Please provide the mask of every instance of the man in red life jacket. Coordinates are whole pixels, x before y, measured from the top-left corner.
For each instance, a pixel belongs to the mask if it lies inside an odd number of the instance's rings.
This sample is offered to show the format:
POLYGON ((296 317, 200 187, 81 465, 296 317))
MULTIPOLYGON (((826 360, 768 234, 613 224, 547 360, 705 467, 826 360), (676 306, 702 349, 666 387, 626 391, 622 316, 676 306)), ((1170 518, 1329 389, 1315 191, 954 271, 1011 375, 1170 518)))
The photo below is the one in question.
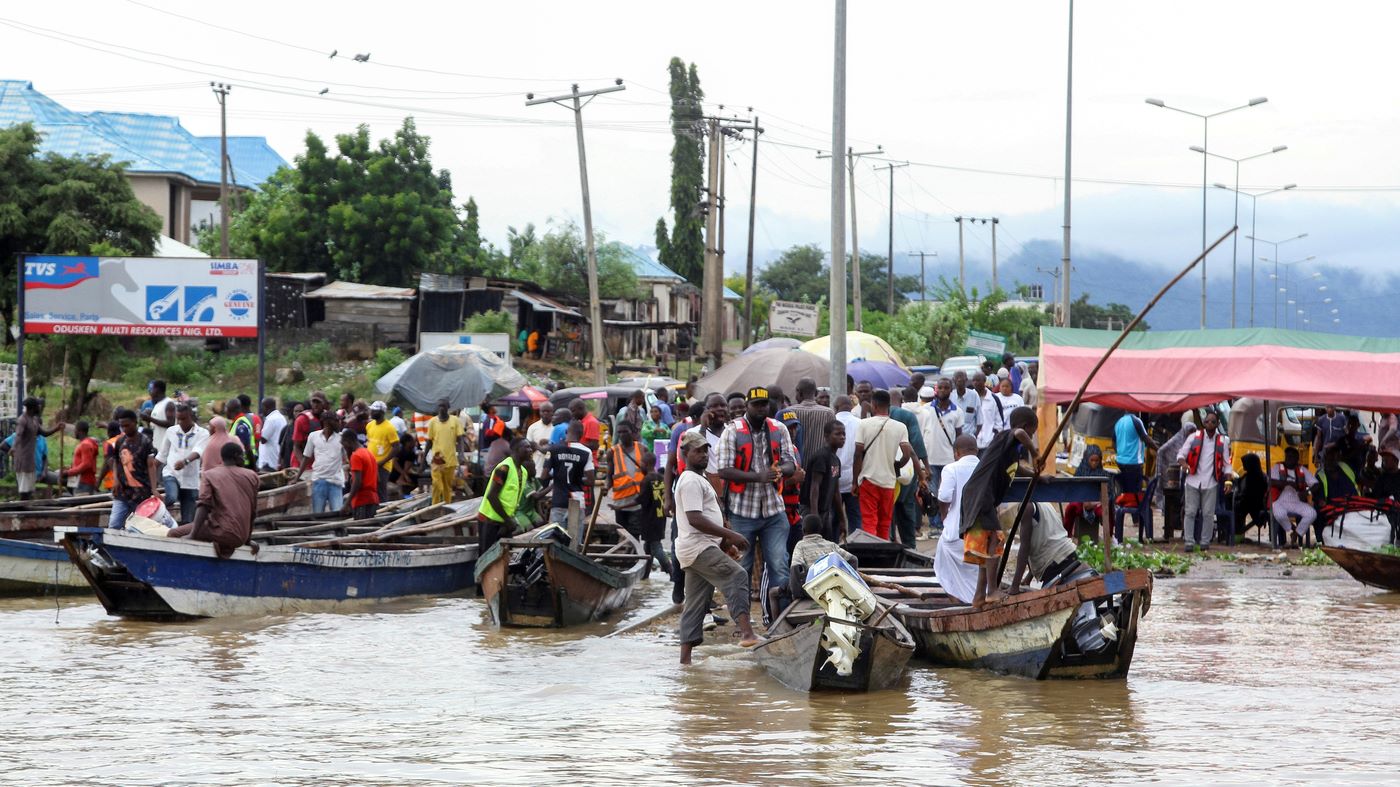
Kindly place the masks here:
POLYGON ((1185 551, 1190 551, 1194 548, 1208 549, 1214 535, 1216 503, 1221 484, 1225 483, 1227 493, 1233 472, 1230 462, 1228 437, 1218 431, 1218 417, 1213 413, 1208 413, 1203 420, 1203 428, 1188 440, 1178 457, 1185 477, 1183 486, 1184 502, 1183 534, 1185 551), (1199 538, 1195 538, 1193 522, 1199 511, 1202 519, 1199 538))
MULTIPOLYGON (((789 529, 784 504, 779 492, 782 479, 796 473, 796 454, 786 428, 768 416, 770 396, 767 388, 755 387, 748 391, 745 416, 728 423, 720 440, 717 468, 719 477, 725 482, 730 526, 751 543, 761 544, 772 587, 786 588, 789 566, 787 543, 789 529)), ((740 560, 746 571, 752 573, 753 553, 748 550, 740 560)))

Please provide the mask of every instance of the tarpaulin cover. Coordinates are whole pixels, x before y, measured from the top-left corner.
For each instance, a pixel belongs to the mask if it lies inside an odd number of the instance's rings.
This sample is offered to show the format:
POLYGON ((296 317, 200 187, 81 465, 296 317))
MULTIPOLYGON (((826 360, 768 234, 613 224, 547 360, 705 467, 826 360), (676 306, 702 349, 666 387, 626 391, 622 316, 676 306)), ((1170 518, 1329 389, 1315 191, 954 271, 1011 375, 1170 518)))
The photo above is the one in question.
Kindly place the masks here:
MULTIPOLYGON (((881 337, 868 333, 847 330, 846 335, 846 358, 848 362, 858 360, 885 361, 901 366, 907 366, 896 351, 881 337)), ((809 340, 801 345, 801 349, 821 356, 829 361, 831 340, 829 335, 809 340)))
POLYGON ((484 399, 500 397, 521 390, 526 384, 525 378, 496 354, 477 345, 454 344, 437 347, 414 355, 382 377, 374 385, 382 394, 398 396, 419 412, 434 412, 439 399, 446 398, 453 410, 479 405, 484 399))
MULTIPOLYGON (((1088 387, 1083 400, 1129 410, 1172 412, 1207 405, 1232 397, 1251 397, 1274 401, 1304 401, 1371 410, 1400 410, 1400 340, 1349 336, 1304 331, 1255 328, 1133 332, 1112 355, 1088 387)), ((1041 396, 1051 402, 1068 403, 1119 332, 1064 328, 1041 328, 1041 396)))

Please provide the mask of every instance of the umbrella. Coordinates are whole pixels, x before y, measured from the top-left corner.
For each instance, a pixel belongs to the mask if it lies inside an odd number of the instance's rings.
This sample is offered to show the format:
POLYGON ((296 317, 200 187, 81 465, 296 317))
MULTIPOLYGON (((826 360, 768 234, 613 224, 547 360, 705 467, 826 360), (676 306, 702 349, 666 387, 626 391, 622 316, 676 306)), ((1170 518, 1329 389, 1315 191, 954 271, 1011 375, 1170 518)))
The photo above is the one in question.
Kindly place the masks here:
POLYGON ((881 361, 860 360, 847 364, 847 374, 855 381, 869 380, 877 388, 891 389, 902 387, 908 384, 911 378, 910 373, 905 369, 892 363, 881 361))
POLYGON ((496 354, 477 345, 444 345, 412 356, 377 381, 374 387, 384 395, 396 395, 420 412, 433 412, 439 399, 446 398, 453 410, 478 405, 484 400, 520 391, 526 384, 525 378, 496 354))
POLYGON ((806 376, 818 381, 828 380, 830 373, 830 364, 826 359, 808 352, 779 349, 771 350, 761 350, 740 356, 722 365, 719 369, 696 382, 696 394, 702 397, 711 393, 746 392, 750 387, 779 385, 787 393, 795 392, 797 381, 806 376))
POLYGON ((519 407, 528 407, 537 410, 541 403, 549 400, 549 394, 533 386, 527 385, 516 392, 502 397, 497 400, 498 403, 519 407))
MULTIPOLYGON (((887 361, 898 366, 905 366, 904 362, 890 345, 878 336, 858 331, 847 331, 846 336, 846 353, 848 362, 856 360, 887 361)), ((811 340, 801 345, 801 349, 817 354, 829 360, 830 356, 830 337, 826 336, 811 340)))
POLYGON ((775 349, 792 350, 799 349, 803 343, 800 340, 789 337, 773 337, 755 343, 744 349, 740 355, 746 355, 757 351, 775 349))

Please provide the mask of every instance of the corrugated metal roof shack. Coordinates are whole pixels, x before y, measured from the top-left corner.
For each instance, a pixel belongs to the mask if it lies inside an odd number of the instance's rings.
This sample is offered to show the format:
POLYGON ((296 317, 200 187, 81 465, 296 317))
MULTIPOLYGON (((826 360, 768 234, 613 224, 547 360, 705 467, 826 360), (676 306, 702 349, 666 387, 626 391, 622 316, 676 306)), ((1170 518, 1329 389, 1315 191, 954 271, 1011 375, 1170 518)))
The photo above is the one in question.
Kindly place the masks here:
POLYGON ((309 301, 305 297, 307 293, 321 287, 325 283, 326 275, 322 273, 280 272, 268 272, 265 276, 266 327, 271 330, 304 329, 325 319, 324 302, 319 300, 309 301))
POLYGON ((376 347, 398 346, 410 353, 414 350, 417 335, 416 322, 417 292, 413 289, 360 284, 346 281, 335 281, 304 295, 309 304, 320 301, 324 310, 324 320, 312 324, 312 330, 325 334, 334 341, 371 340, 376 347))

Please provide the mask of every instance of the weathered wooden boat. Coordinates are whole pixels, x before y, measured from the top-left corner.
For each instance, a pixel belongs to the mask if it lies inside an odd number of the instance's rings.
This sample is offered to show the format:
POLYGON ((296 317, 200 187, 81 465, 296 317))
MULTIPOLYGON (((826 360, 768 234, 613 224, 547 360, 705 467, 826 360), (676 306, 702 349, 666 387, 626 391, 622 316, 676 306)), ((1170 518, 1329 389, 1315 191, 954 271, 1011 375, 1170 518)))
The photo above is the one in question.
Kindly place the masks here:
MULTIPOLYGON (((1147 569, 1129 569, 1012 596, 1006 602, 977 610, 941 593, 931 575, 876 570, 875 577, 929 593, 925 600, 901 602, 894 611, 917 641, 917 655, 941 665, 981 669, 1038 679, 1061 678, 1121 678, 1129 672, 1137 636, 1138 622, 1151 605, 1152 574, 1147 569), (1085 603, 1093 604, 1100 621, 1111 622, 1116 635, 1097 651, 1082 651, 1074 633, 1075 612, 1085 603)), ((899 598, 888 591, 880 591, 887 598, 899 598)))
POLYGON ((566 627, 597 620, 626 605, 651 556, 644 554, 640 543, 622 528, 599 522, 591 530, 592 536, 583 552, 577 550, 562 527, 550 524, 516 537, 499 540, 480 555, 475 576, 495 627, 566 627))
POLYGON ((350 527, 342 522, 323 523, 319 533, 303 533, 304 541, 240 547, 230 558, 218 558, 211 543, 128 532, 82 528, 59 528, 62 546, 109 614, 130 618, 163 619, 275 614, 300 611, 350 609, 401 598, 448 595, 471 589, 477 550, 474 529, 475 511, 447 513, 426 509, 405 515, 370 532, 329 539, 321 538, 329 528, 350 527))
POLYGON ((932 568, 934 560, 933 556, 895 542, 885 539, 862 529, 847 534, 842 546, 857 559, 862 570, 877 568, 932 568))
POLYGON ((1322 551, 1354 578, 1364 584, 1381 589, 1400 592, 1400 556, 1386 554, 1378 552, 1331 546, 1322 546, 1322 551))
POLYGON ((753 648, 754 657, 769 674, 789 688, 800 691, 830 690, 873 691, 888 688, 900 679, 915 649, 914 639, 902 623, 888 611, 892 605, 886 602, 871 625, 834 618, 812 601, 804 600, 789 605, 772 624, 767 638, 753 648), (842 675, 823 644, 824 634, 833 623, 857 630, 860 655, 854 661, 848 674, 842 675))
MULTIPOLYGON (((0 561, 0 595, 20 595, 87 592, 89 585, 54 538, 55 527, 100 528, 106 524, 111 508, 110 494, 20 502, 0 506, 0 561), (68 500, 72 505, 61 505, 68 500)), ((258 516, 279 514, 306 508, 310 500, 310 481, 295 482, 294 473, 284 471, 261 475, 262 488, 257 497, 258 516)))

